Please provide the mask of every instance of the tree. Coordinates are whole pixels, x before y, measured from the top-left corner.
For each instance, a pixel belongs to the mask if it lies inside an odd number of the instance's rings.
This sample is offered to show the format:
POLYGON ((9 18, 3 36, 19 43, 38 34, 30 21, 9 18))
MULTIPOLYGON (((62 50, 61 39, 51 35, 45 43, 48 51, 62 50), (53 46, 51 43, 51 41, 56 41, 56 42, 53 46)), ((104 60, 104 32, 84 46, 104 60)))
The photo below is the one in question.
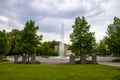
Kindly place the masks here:
POLYGON ((18 53, 20 56, 20 53, 15 51, 15 47, 17 43, 17 39, 20 33, 21 32, 17 29, 12 29, 12 31, 7 33, 8 39, 9 37, 10 47, 11 47, 9 51, 8 55, 14 55, 14 63, 18 63, 18 53))
MULTIPOLYGON (((3 55, 7 54, 9 50, 11 48, 9 47, 9 43, 5 30, 2 31, 0 31, 0 57, 3 55)), ((1 59, 1 58, 0 58, 1 59)))
POLYGON ((29 60, 29 55, 31 55, 37 52, 36 51, 36 50, 39 45, 41 40, 42 40, 42 35, 38 36, 37 33, 36 33, 39 28, 40 27, 36 26, 34 21, 30 20, 31 21, 27 21, 24 28, 20 33, 20 35, 18 39, 18 41, 16 45, 16 49, 14 50, 18 51, 21 50, 19 51, 23 53, 23 56, 25 54, 28 58, 28 62, 29 60))
POLYGON ((42 53, 41 51, 42 55, 43 56, 58 56, 57 52, 55 51, 54 50, 54 46, 58 44, 56 41, 47 41, 49 42, 45 42, 41 45, 41 49, 42 53))
POLYGON ((42 48, 41 47, 42 43, 41 45, 37 47, 36 51, 36 55, 39 56, 43 55, 42 48))
POLYGON ((44 57, 45 56, 49 56, 49 48, 50 48, 47 42, 44 42, 41 46, 42 52, 44 57))
POLYGON ((105 42, 105 37, 104 39, 99 41, 101 42, 97 44, 97 54, 102 55, 100 56, 104 56, 109 55, 109 51, 108 47, 105 42))
POLYGON ((17 29, 12 29, 12 31, 7 33, 7 35, 10 41, 10 47, 11 47, 9 51, 9 55, 17 55, 19 54, 14 51, 15 50, 15 46, 17 43, 17 39, 20 33, 21 32, 17 29))
POLYGON ((110 51, 112 53, 117 56, 119 56, 120 54, 120 47, 119 49, 120 45, 120 18, 116 17, 114 17, 114 19, 113 23, 110 24, 107 29, 106 43, 107 44, 110 51))
MULTIPOLYGON (((83 56, 85 54, 91 53, 93 48, 94 43, 95 45, 95 40, 94 33, 93 33, 89 31, 90 25, 88 25, 88 23, 85 18, 84 15, 82 18, 78 17, 75 19, 75 22, 73 26, 72 24, 73 31, 70 35, 70 37, 72 44, 70 47, 71 50, 76 53, 80 55, 81 56, 83 56)), ((82 63, 82 60, 81 61, 82 63)))
POLYGON ((58 41, 52 40, 54 41, 49 41, 47 42, 50 47, 50 48, 54 49, 55 45, 59 45, 59 41, 58 41))

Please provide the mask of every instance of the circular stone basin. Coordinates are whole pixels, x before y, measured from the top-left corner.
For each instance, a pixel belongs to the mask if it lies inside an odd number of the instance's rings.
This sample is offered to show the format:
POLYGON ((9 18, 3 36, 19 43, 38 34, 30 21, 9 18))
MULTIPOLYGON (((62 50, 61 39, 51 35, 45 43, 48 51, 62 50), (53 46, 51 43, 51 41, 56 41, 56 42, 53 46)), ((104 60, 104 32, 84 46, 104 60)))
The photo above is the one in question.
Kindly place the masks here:
POLYGON ((69 56, 50 56, 49 59, 69 59, 69 56))
POLYGON ((48 58, 40 58, 40 62, 43 64, 67 64, 69 61, 69 56, 65 57, 55 56, 54 57, 52 56, 48 58))

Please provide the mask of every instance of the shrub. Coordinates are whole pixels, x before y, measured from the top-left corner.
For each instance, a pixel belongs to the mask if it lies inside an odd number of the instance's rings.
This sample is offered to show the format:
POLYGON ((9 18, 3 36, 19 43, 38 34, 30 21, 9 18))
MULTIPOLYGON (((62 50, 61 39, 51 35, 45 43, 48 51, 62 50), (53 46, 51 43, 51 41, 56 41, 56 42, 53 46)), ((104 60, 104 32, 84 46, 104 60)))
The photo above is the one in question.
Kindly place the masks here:
MULTIPOLYGON (((29 62, 27 61, 26 61, 26 64, 32 64, 30 60, 29 62)), ((35 64, 40 64, 40 62, 38 61, 36 61, 35 64)), ((22 61, 19 61, 18 64, 22 64, 22 61)))
POLYGON ((9 60, 2 59, 1 61, 0 59, 0 62, 5 62, 9 60))
POLYGON ((40 64, 40 61, 36 61, 35 64, 40 64))
POLYGON ((7 56, 0 56, 0 62, 3 62, 8 61, 6 57, 7 56))
POLYGON ((118 59, 111 60, 114 62, 120 62, 120 58, 118 59))
MULTIPOLYGON (((75 61, 75 64, 81 64, 81 62, 82 61, 79 60, 75 61)), ((87 64, 92 64, 92 61, 91 60, 87 60, 86 63, 87 64)))

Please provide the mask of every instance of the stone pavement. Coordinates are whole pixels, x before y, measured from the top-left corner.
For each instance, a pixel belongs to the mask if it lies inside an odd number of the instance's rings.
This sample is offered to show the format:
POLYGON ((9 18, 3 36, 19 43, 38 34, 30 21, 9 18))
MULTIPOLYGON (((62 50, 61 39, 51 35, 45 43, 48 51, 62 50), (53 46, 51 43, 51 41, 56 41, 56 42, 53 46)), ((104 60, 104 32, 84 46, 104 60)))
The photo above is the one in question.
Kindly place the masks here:
POLYGON ((112 56, 102 57, 98 56, 97 59, 99 64, 102 64, 112 66, 120 67, 120 62, 112 62, 112 60, 117 58, 119 57, 110 57, 112 56))
POLYGON ((45 58, 40 58, 39 61, 43 64, 65 64, 69 62, 69 59, 57 59, 45 58))
MULTIPOLYGON (((44 58, 36 57, 36 60, 39 61, 43 64, 65 64, 69 62, 69 58, 44 58)), ((113 66, 120 67, 120 62, 112 62, 112 60, 118 58, 116 57, 107 56, 109 57, 103 57, 97 56, 98 65, 99 64, 108 65, 113 66)), ((13 57, 7 57, 7 59, 11 62, 13 62, 14 61, 13 57)), ((23 59, 19 58, 19 61, 23 59)))

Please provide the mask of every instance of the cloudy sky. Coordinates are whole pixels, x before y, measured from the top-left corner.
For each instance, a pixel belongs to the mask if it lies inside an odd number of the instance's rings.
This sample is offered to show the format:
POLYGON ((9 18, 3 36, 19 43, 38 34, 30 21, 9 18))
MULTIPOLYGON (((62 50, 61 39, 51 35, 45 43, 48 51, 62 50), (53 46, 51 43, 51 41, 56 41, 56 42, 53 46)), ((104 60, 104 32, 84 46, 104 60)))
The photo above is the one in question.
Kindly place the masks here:
POLYGON ((37 23, 35 24, 38 25, 40 29, 39 30, 37 33, 43 35, 43 41, 54 40, 60 41, 60 36, 62 23, 64 23, 64 33, 65 43, 70 43, 69 35, 72 31, 72 29, 71 27, 74 23, 74 19, 78 16, 85 16, 88 22, 91 26, 90 30, 93 32, 95 32, 95 35, 97 42, 101 39, 103 38, 107 29, 107 25, 111 23, 112 23, 114 15, 115 16, 120 17, 120 0, 0 0, 0 30, 2 30, 4 29, 9 32, 10 31, 13 29, 23 29, 25 22, 32 19, 33 20, 37 23))

